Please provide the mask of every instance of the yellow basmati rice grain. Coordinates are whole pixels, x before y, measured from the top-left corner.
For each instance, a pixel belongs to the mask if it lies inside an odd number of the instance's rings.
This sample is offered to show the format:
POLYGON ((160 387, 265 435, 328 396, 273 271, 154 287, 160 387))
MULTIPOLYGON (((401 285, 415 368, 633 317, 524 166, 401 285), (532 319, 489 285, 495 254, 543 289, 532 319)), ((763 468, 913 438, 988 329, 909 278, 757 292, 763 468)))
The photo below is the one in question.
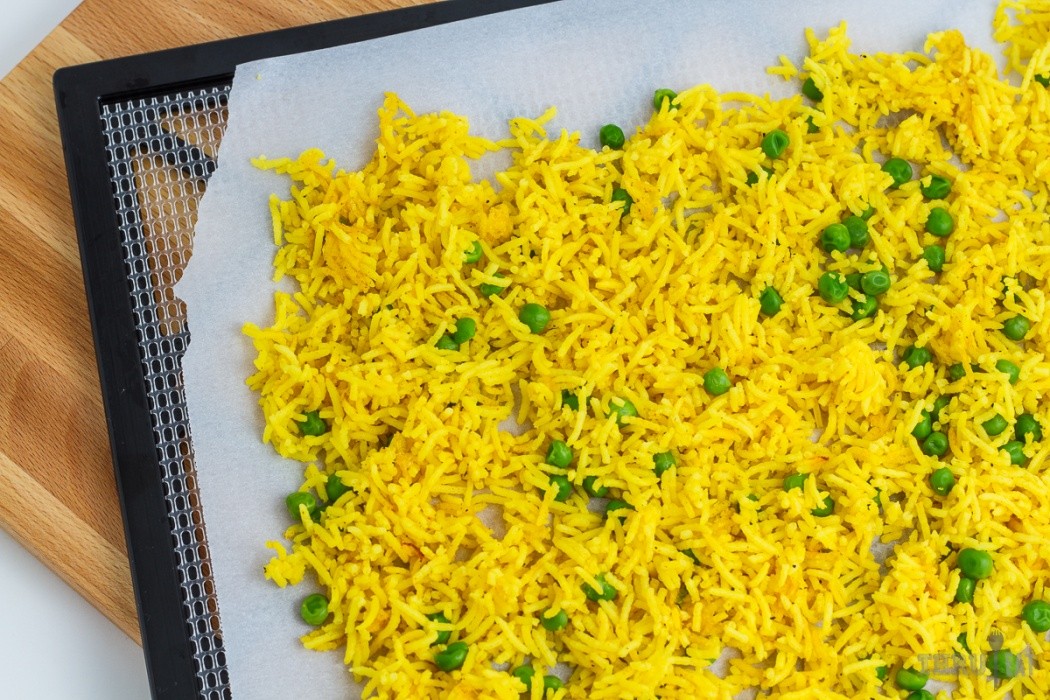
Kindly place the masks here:
POLYGON ((1050 273, 1050 93, 1036 78, 1050 71, 1050 1, 1003 0, 995 21, 1017 80, 997 76, 994 62, 953 31, 930 35, 923 53, 852 55, 844 25, 816 37, 799 69, 785 57, 770 72, 792 81, 812 76, 826 96, 819 106, 692 87, 630 135, 622 151, 586 149, 577 134, 549 129, 555 112, 510 121, 510 136, 498 143, 471 135, 465 118, 447 113, 416 115, 393 94, 381 106, 375 156, 360 172, 341 171, 319 151, 255 164, 290 176, 289 198, 272 197, 275 278, 292 277, 298 291, 276 294, 273 323, 244 327, 258 353, 252 378, 266 421, 262 438, 288 459, 306 463, 302 488, 326 502, 325 483, 335 473, 350 489, 314 520, 290 526, 265 571, 276 585, 315 584, 330 598, 331 617, 302 639, 307 649, 338 650, 368 698, 518 698, 525 688, 505 669, 530 663, 540 676, 559 663, 572 671, 560 698, 730 698, 751 687, 780 698, 867 698, 895 692, 877 676, 880 667, 921 666, 956 685, 953 698, 1050 698, 1050 644, 1018 619, 1026 602, 1050 597, 1050 440, 1024 444, 1025 467, 1013 466, 1002 449, 1019 414, 1030 413, 1050 432, 1050 315, 1046 306, 1050 273), (864 273, 885 267, 894 280, 873 317, 855 321, 848 315, 860 292, 833 306, 816 295, 821 273, 864 273), (826 254, 818 243, 824 227, 870 208, 870 243, 860 252, 826 254), (973 604, 955 602, 957 553, 966 546, 992 552, 995 572, 977 585, 973 604), (1023 675, 998 682, 959 645, 963 632, 975 656, 1000 647, 1021 655, 1023 675), (951 444, 942 459, 924 454, 911 429, 946 396, 934 426, 951 444), (462 668, 448 673, 433 665, 434 640, 444 630, 471 649, 462 668), (512 165, 486 182, 474 181, 470 162, 493 150, 509 153, 512 165), (517 318, 525 303, 542 303, 553 316, 547 331, 534 335, 517 318), (907 158, 917 178, 894 190, 879 164, 888 157, 907 158), (434 347, 463 317, 477 320, 476 335, 453 351, 434 347), (934 206, 947 206, 957 226, 946 240, 924 233, 934 206), (632 504, 609 518, 584 490, 584 481, 632 504), (775 127, 791 137, 783 158, 770 162, 759 143, 775 127), (927 202, 920 187, 934 173, 954 182, 946 202, 927 202), (544 463, 552 439, 567 441, 575 456, 567 471, 544 463), (704 391, 704 372, 724 367, 733 387, 717 398, 704 391), (927 478, 945 465, 958 481, 948 497, 934 495, 927 478), (1002 323, 1020 314, 1033 324, 1023 343, 1004 337, 1002 323), (774 317, 760 314, 759 294, 769 285, 779 290, 784 305, 774 317), (935 361, 909 370, 900 357, 912 344, 929 349, 935 361), (549 477, 561 473, 574 485, 567 502, 556 501, 549 477), (948 260, 936 276, 921 256, 935 242, 948 260), (328 432, 304 437, 298 424, 317 410, 328 432), (565 611, 570 623, 555 633, 540 625, 546 611, 565 611), (590 601, 583 587, 601 588, 600 575, 616 594, 613 600, 590 601), (1000 413, 1011 429, 990 438, 981 426, 1000 413), (638 411, 619 425, 609 411, 626 400, 638 411), (654 455, 671 451, 677 465, 657 476, 654 455), (610 199, 618 186, 634 198, 629 215, 610 199), (996 367, 1005 359, 1021 368, 1015 385, 996 367), (808 473, 803 489, 783 490, 786 476, 808 473), (475 265, 463 260, 476 241, 484 254, 475 265), (481 284, 506 287, 486 297, 481 284), (831 498, 833 514, 815 514, 831 498), (513 413, 517 430, 500 429, 513 413))

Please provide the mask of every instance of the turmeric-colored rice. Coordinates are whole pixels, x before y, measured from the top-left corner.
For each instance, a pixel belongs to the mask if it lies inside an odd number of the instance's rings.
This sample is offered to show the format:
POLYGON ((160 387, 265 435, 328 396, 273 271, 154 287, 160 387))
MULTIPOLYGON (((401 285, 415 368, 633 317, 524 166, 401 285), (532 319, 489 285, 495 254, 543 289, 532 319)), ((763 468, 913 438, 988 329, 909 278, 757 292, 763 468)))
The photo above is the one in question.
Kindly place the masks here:
POLYGON ((1030 413, 1049 432, 1050 90, 1035 78, 1050 72, 1050 2, 1004 1, 996 29, 1018 78, 999 78, 992 57, 967 47, 956 31, 931 35, 921 54, 851 55, 844 25, 810 42, 810 55, 798 69, 785 59, 771 71, 793 81, 811 77, 825 98, 772 100, 693 86, 629 134, 622 150, 587 148, 578 134, 545 130, 554 113, 511 121, 509 139, 497 143, 469 134, 467 119, 450 113, 417 115, 391 94, 381 106, 375 156, 360 172, 341 171, 319 151, 256 163, 292 178, 291 198, 272 198, 276 277, 294 277, 298 292, 275 295, 275 319, 268 327, 245 326, 258 354, 250 386, 260 394, 266 440, 284 457, 306 463, 303 488, 326 502, 326 478, 334 472, 350 489, 316 518, 290 527, 265 572, 269 579, 326 594, 332 614, 302 641, 311 650, 339 650, 368 698, 519 698, 526 688, 508 669, 530 663, 537 671, 529 698, 544 697, 540 678, 558 666, 566 683, 556 698, 730 698, 751 687, 782 698, 895 698, 894 671, 909 666, 955 684, 951 698, 1050 698, 1050 644, 1019 618, 1026 602, 1050 599, 1050 442, 1027 437, 1020 466, 1003 451, 1019 414, 1030 413), (872 317, 854 321, 849 313, 863 293, 831 305, 816 293, 821 274, 867 272, 885 266, 893 281, 872 317), (860 251, 826 253, 819 243, 823 228, 870 208, 870 242, 860 251), (962 548, 990 551, 995 572, 977 584, 972 604, 955 602, 962 548), (948 398, 932 428, 948 437, 948 454, 929 457, 911 431, 940 396, 948 398), (470 645, 462 669, 444 672, 433 663, 439 631, 470 645), (980 656, 1000 647, 1018 654, 1024 668, 1014 679, 993 679, 980 656), (470 161, 496 149, 510 152, 513 163, 490 182, 473 180, 470 161), (588 476, 634 508, 608 517, 582 486, 588 476), (436 343, 468 316, 477 321, 477 334, 454 351, 436 343), (552 321, 539 335, 517 320, 526 302, 549 308, 552 321), (947 239, 923 231, 932 207, 947 207, 956 225, 947 239), (915 178, 897 188, 879 165, 892 156, 911 162, 915 178), (546 449, 555 438, 572 447, 568 470, 545 464, 546 449), (775 128, 791 139, 783 157, 770 159, 759 144, 775 128), (719 397, 704 391, 704 373, 724 368, 733 386, 719 397), (953 182, 945 201, 930 201, 920 191, 934 173, 953 182), (932 492, 928 476, 948 466, 957 482, 947 497, 932 492), (593 602, 583 592, 603 573, 616 598, 593 602), (784 298, 776 315, 761 314, 759 296, 770 285, 784 298), (321 436, 303 436, 299 422, 316 409, 328 428, 321 436), (1032 324, 1023 341, 1010 340, 1000 329, 1016 315, 1032 324), (912 345, 930 350, 933 362, 910 369, 901 356, 912 345), (574 486, 568 501, 556 502, 549 476, 564 473, 574 486), (943 245, 947 262, 935 275, 922 254, 929 245, 943 245), (1011 427, 993 438, 981 426, 998 413, 1011 427), (567 627, 549 632, 540 616, 567 612, 567 627), (677 464, 658 477, 653 455, 670 451, 677 464), (810 474, 802 489, 784 490, 783 480, 794 473, 810 474), (996 365, 1003 359, 1021 368, 1016 385, 996 365), (628 214, 612 196, 616 187, 634 198, 628 214), (463 261, 476 240, 484 252, 477 264, 463 261), (625 399, 639 415, 615 420, 625 399), (491 297, 478 290, 485 283, 507 285, 491 297), (516 432, 500 429, 515 407, 516 432), (813 515, 830 495, 833 514, 813 515))

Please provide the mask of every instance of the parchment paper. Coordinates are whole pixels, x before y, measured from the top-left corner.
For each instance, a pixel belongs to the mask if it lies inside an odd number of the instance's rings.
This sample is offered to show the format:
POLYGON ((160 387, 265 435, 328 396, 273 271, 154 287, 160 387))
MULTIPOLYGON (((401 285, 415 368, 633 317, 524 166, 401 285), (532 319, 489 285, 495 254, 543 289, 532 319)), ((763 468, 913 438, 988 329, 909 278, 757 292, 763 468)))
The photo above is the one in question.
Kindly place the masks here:
POLYGON ((848 20, 854 52, 921 50, 927 32, 959 27, 969 42, 1001 56, 990 35, 994 0, 784 0, 565 0, 561 2, 321 51, 246 64, 238 68, 229 105, 229 125, 198 218, 193 255, 177 293, 187 302, 191 340, 184 367, 195 459, 233 693, 237 699, 359 697, 337 653, 304 651, 297 637, 308 630, 298 617, 298 601, 310 591, 309 584, 282 590, 263 579, 262 570, 270 555, 264 541, 279 538, 288 523, 283 497, 301 484, 302 465, 281 459, 261 441, 262 419, 255 397, 243 383, 252 370, 252 346, 239 330, 247 320, 265 326, 273 320, 272 235, 267 202, 271 193, 287 194, 287 180, 252 168, 249 158, 293 156, 310 147, 321 147, 345 169, 359 168, 369 159, 377 129, 376 111, 386 91, 396 91, 417 113, 448 110, 468 116, 475 132, 494 139, 504 136, 511 116, 538 116, 550 105, 560 109, 554 126, 581 132, 585 144, 596 146, 598 127, 611 121, 630 129, 648 120, 654 88, 682 89, 699 83, 778 97, 796 93, 800 87, 764 73, 784 53, 799 65, 805 52, 804 27, 812 27, 822 36, 841 20, 848 20))

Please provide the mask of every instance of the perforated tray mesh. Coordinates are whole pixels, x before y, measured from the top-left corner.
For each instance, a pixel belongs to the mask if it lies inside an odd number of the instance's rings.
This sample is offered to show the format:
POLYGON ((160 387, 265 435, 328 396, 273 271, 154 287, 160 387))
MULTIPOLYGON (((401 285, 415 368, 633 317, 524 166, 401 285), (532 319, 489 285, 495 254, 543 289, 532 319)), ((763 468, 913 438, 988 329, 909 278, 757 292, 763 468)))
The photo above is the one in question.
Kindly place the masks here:
POLYGON ((129 293, 136 323, 138 342, 164 489, 173 550, 176 554, 186 623, 193 646, 199 697, 209 700, 223 700, 231 697, 202 514, 196 484, 181 363, 189 338, 183 303, 174 295, 174 287, 189 257, 198 203, 216 163, 214 157, 226 126, 227 85, 100 105, 100 116, 108 154, 113 200, 119 223, 129 293))

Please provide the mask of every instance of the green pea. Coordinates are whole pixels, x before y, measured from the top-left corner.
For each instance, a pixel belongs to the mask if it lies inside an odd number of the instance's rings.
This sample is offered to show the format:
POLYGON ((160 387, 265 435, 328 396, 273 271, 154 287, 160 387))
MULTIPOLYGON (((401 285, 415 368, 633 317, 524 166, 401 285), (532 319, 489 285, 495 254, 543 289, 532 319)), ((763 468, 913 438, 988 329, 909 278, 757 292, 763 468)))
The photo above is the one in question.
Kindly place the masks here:
POLYGON ((820 241, 823 249, 827 252, 837 251, 844 252, 850 248, 850 234, 848 229, 844 224, 838 223, 827 226, 822 232, 820 241))
POLYGON ((881 512, 882 506, 881 495, 882 491, 881 488, 876 488, 875 491, 876 492, 873 501, 876 505, 881 512))
POLYGON ((874 316, 878 309, 878 302, 877 297, 870 295, 865 295, 859 300, 853 299, 852 304, 851 319, 857 321, 874 316))
POLYGON ((779 312, 782 306, 783 300, 781 296, 776 289, 771 286, 766 286, 759 296, 761 313, 766 316, 774 316, 779 312))
POLYGON ((930 484, 934 492, 940 496, 947 496, 955 486, 955 479, 954 475, 950 469, 946 467, 942 467, 932 472, 929 478, 930 484))
MULTIPOLYGON (((436 637, 435 641, 431 643, 431 646, 442 645, 447 644, 452 634, 451 630, 438 630, 436 633, 436 637)), ((450 623, 450 621, 442 612, 435 612, 437 613, 427 614, 427 619, 433 622, 446 625, 450 623)))
POLYGON ((329 601, 323 594, 312 594, 303 599, 300 606, 300 614, 303 620, 308 624, 314 626, 319 626, 327 619, 329 612, 329 601))
POLYGON ((848 231, 850 240, 850 247, 856 249, 860 249, 866 246, 869 240, 869 230, 865 219, 859 216, 854 215, 846 218, 842 223, 848 231))
POLYGON ((568 390, 562 390, 561 394, 562 404, 574 411, 578 411, 580 405, 578 396, 568 390))
POLYGON ((1024 452, 1024 443, 1015 440, 1006 443, 1001 449, 1007 453, 1011 464, 1017 466, 1022 466, 1026 463, 1027 458, 1024 452))
POLYGON ((1023 664, 1020 658, 1016 654, 1004 649, 990 651, 987 656, 986 663, 987 668, 995 678, 1002 679, 1008 679, 1016 677, 1023 669, 1023 664))
POLYGON ((940 175, 935 174, 930 176, 928 184, 922 184, 920 188, 922 194, 926 199, 931 200, 945 199, 951 191, 952 185, 952 181, 940 175))
POLYGON ((933 431, 933 420, 931 414, 927 411, 923 409, 920 420, 913 429, 911 433, 913 437, 919 440, 925 440, 933 431))
MULTIPOLYGON (((759 179, 757 172, 749 171, 746 177, 746 183, 748 186, 752 186, 758 183, 759 179)), ((772 177, 775 173, 771 168, 763 165, 762 169, 765 173, 767 179, 772 177)))
POLYGON ((807 128, 807 134, 813 134, 819 132, 820 128, 815 122, 812 115, 807 117, 805 121, 807 128))
POLYGON ((907 696, 906 700, 935 700, 935 696, 929 691, 924 689, 920 689, 912 692, 907 696))
POLYGON ((470 247, 464 254, 464 263, 469 264, 474 264, 480 261, 483 255, 483 249, 480 240, 475 240, 470 247))
POLYGON ((913 174, 911 164, 900 158, 889 158, 880 168, 891 176, 893 183, 890 189, 896 189, 907 182, 911 180, 913 174))
POLYGON ((716 367, 707 371, 703 376, 703 381, 704 387, 708 394, 712 396, 720 396, 726 393, 730 390, 732 383, 724 369, 716 367))
POLYGON ((941 272, 945 263, 946 257, 945 251, 943 247, 936 245, 925 246, 923 253, 923 258, 927 263, 929 269, 933 272, 941 272))
POLYGON ((447 333, 441 336, 435 344, 435 347, 440 350, 449 351, 458 350, 459 344, 447 333))
POLYGON ((327 478, 325 489, 326 495, 329 502, 335 502, 343 495, 350 490, 337 474, 330 474, 327 478))
POLYGON ((876 678, 880 681, 884 681, 888 678, 889 672, 888 666, 883 665, 875 668, 875 672, 876 678))
POLYGON ((549 445, 546 455, 546 464, 564 469, 568 468, 573 459, 573 451, 566 443, 560 440, 552 440, 549 445))
POLYGON ((611 197, 611 202, 622 202, 621 215, 622 217, 626 217, 630 212, 634 201, 630 194, 623 188, 618 187, 613 190, 611 197))
POLYGON ((672 452, 668 451, 655 454, 653 458, 654 464, 654 471, 657 477, 661 476, 669 469, 676 466, 676 460, 675 456, 672 452))
POLYGON ((790 139, 787 133, 780 129, 776 129, 766 134, 761 143, 761 147, 763 151, 769 158, 774 159, 781 157, 790 144, 790 139))
POLYGON ((675 91, 665 88, 661 88, 654 91, 653 104, 655 110, 661 111, 666 104, 668 110, 677 110, 680 106, 675 101, 678 95, 675 91))
POLYGON ((566 627, 568 623, 568 615, 563 609, 552 615, 548 615, 549 609, 539 617, 542 626, 549 631, 558 631, 566 627))
POLYGON ((1050 603, 1042 600, 1034 600, 1025 605, 1021 613, 1021 618, 1031 628, 1033 632, 1040 634, 1050 631, 1050 603))
POLYGON ((948 367, 948 376, 950 381, 954 382, 959 380, 966 376, 966 367, 961 363, 954 363, 948 367))
POLYGON ((889 273, 883 269, 879 269, 864 273, 861 278, 861 288, 864 293, 878 296, 888 291, 891 285, 891 279, 889 273))
POLYGON ((531 692, 532 683, 535 673, 535 669, 530 665, 522 665, 512 670, 511 675, 518 679, 525 687, 527 692, 531 692))
POLYGON ((939 237, 945 237, 951 234, 954 230, 954 221, 948 210, 942 207, 934 207, 930 211, 925 224, 925 231, 939 237))
POLYGON ((691 548, 681 549, 680 552, 689 558, 693 563, 697 565, 701 565, 701 562, 699 558, 691 548))
POLYGON ((806 473, 795 473, 785 478, 783 484, 783 491, 789 491, 795 489, 803 489, 805 482, 809 475, 806 473))
POLYGON ((941 419, 941 415, 944 409, 950 404, 952 397, 951 395, 941 395, 935 401, 931 413, 931 417, 934 422, 939 422, 941 419))
POLYGON ((602 146, 606 146, 614 150, 619 150, 625 145, 625 135, 622 129, 618 126, 614 124, 606 124, 600 128, 599 135, 599 139, 602 146))
POLYGON ((593 578, 597 584, 597 588, 593 587, 587 583, 582 584, 582 589, 585 595, 589 600, 596 601, 604 600, 609 601, 614 600, 617 596, 617 591, 606 579, 604 574, 599 574, 593 578))
POLYGON ((943 432, 935 431, 930 434, 921 444, 921 450, 925 455, 940 457, 944 455, 948 450, 949 445, 947 436, 943 432))
POLYGON ((823 92, 816 85, 812 77, 808 77, 803 83, 801 90, 804 95, 815 102, 819 102, 823 100, 824 96, 823 92))
POLYGON ((1050 74, 1040 74, 1033 76, 1035 81, 1044 87, 1050 87, 1050 74))
POLYGON ((839 304, 847 298, 849 288, 842 276, 834 272, 826 272, 818 279, 818 292, 822 299, 831 304, 839 304))
POLYGON ((875 209, 872 205, 868 204, 864 210, 860 215, 863 220, 868 221, 872 217, 875 212, 875 209))
POLYGON ((468 654, 469 648, 465 642, 457 641, 446 646, 445 649, 434 654, 434 664, 441 670, 446 672, 450 672, 461 668, 465 661, 468 654))
POLYGON ((972 604, 974 596, 976 584, 975 580, 966 577, 962 577, 959 582, 954 598, 957 603, 972 604))
POLYGON ((325 434, 328 430, 328 425, 319 415, 319 411, 315 410, 304 413, 304 420, 298 423, 300 431, 303 435, 310 436, 319 436, 325 434))
POLYGON ((982 423, 982 427, 988 436, 993 437, 997 436, 1004 432, 1008 426, 1008 421, 1002 416, 998 414, 982 423))
POLYGON ((997 370, 1007 375, 1009 379, 1009 384, 1015 384, 1018 382, 1020 375, 1020 367, 1017 365, 1005 359, 1001 359, 997 361, 995 366, 997 370))
POLYGON ((548 674, 544 676, 543 680, 544 694, 548 693, 552 694, 563 688, 563 682, 556 676, 548 674))
POLYGON ((597 498, 605 498, 609 492, 609 488, 605 486, 597 486, 597 476, 588 476, 583 481, 583 486, 585 491, 589 496, 597 498))
MULTIPOLYGON (((605 516, 609 517, 617 511, 633 511, 636 509, 629 503, 620 499, 612 499, 606 504, 605 511, 605 516)), ((626 513, 616 515, 622 525, 626 520, 626 513)))
POLYGON ((609 415, 614 415, 617 426, 623 426, 626 418, 635 417, 639 415, 637 410, 633 403, 624 398, 617 398, 610 401, 609 408, 609 415))
MULTIPOLYGON (((488 297, 495 295, 500 295, 506 289, 507 285, 502 285, 490 283, 483 283, 478 286, 479 291, 483 296, 488 297)), ((499 272, 495 272, 492 276, 498 279, 505 279, 505 276, 499 272)))
POLYGON ((845 280, 849 287, 857 291, 862 291, 862 274, 858 272, 854 272, 846 275, 845 280))
POLYGON ((564 686, 561 678, 548 674, 543 677, 543 692, 545 696, 549 694, 552 695, 561 691, 564 686))
POLYGON ((835 504, 833 498, 829 495, 825 496, 821 505, 812 509, 811 510, 811 514, 817 517, 826 517, 831 515, 834 511, 835 504))
POLYGON ((305 506, 311 521, 317 521, 320 511, 319 505, 313 494, 306 492, 301 492, 297 491, 290 494, 286 497, 286 507, 293 520, 299 521, 301 516, 300 511, 300 506, 305 506))
POLYGON ((928 675, 919 671, 908 668, 902 668, 898 670, 895 678, 897 686, 902 689, 914 691, 923 689, 929 679, 928 675))
POLYGON ((1026 442, 1026 437, 1031 434, 1033 442, 1038 442, 1042 440, 1043 436, 1041 425, 1035 417, 1030 413, 1024 413, 1017 416, 1015 424, 1015 438, 1022 443, 1026 442))
POLYGON ((960 647, 968 653, 971 653, 967 640, 967 635, 965 632, 959 634, 956 640, 960 647))
POLYGON ((931 353, 926 347, 911 346, 904 351, 902 355, 902 361, 912 369, 922 366, 931 362, 933 358, 931 353))
POLYGON ((452 339, 458 344, 462 344, 473 338, 476 332, 476 321, 471 318, 462 318, 456 321, 456 330, 452 335, 452 339))
POLYGON ((1031 329, 1031 323, 1024 317, 1019 315, 1008 319, 1004 322, 1002 330, 1005 336, 1010 339, 1015 341, 1019 341, 1023 340, 1031 329))
POLYGON ((520 321, 528 327, 533 334, 540 334, 544 332, 551 320, 550 312, 544 307, 538 304, 532 303, 526 303, 520 310, 518 316, 520 321))
POLYGON ((573 488, 571 481, 565 475, 551 475, 549 478, 551 486, 556 489, 554 500, 558 502, 566 502, 572 494, 573 488))
POLYGON ((957 560, 957 567, 965 577, 976 580, 988 578, 993 573, 993 560, 991 554, 985 551, 970 548, 966 548, 960 551, 957 560))

